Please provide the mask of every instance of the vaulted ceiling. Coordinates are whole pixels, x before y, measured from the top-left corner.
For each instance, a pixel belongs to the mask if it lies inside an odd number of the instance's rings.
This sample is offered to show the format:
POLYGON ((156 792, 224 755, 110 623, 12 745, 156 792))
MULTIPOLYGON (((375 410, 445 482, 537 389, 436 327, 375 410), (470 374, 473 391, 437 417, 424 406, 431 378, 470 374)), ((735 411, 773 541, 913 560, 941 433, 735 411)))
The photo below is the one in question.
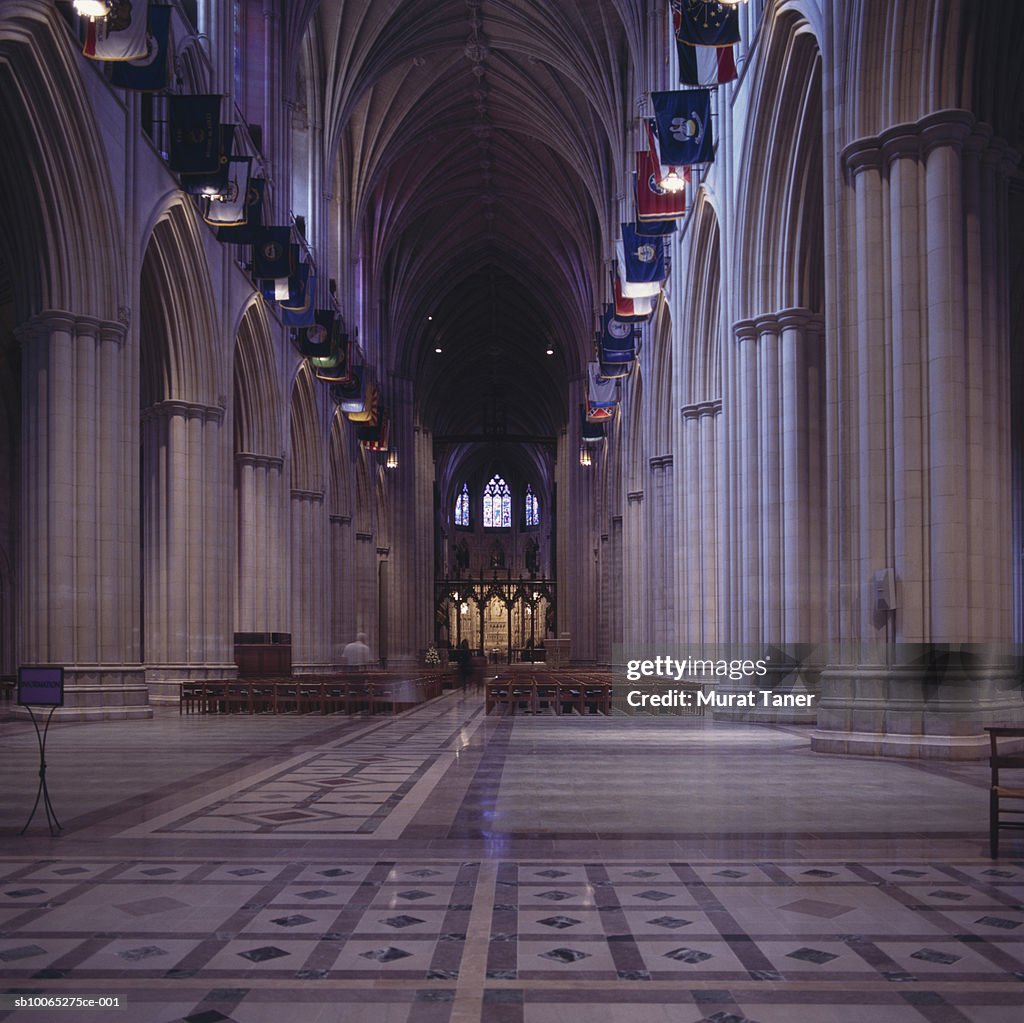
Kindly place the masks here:
POLYGON ((335 154, 335 193, 343 222, 339 231, 359 240, 369 297, 379 311, 381 361, 395 373, 413 379, 423 421, 437 434, 466 434, 481 429, 481 406, 495 393, 510 434, 553 435, 568 418, 568 381, 582 373, 590 352, 595 310, 605 296, 618 199, 625 187, 624 135, 631 121, 641 31, 656 0, 322 0, 310 34, 324 87, 322 121, 329 153, 335 154))

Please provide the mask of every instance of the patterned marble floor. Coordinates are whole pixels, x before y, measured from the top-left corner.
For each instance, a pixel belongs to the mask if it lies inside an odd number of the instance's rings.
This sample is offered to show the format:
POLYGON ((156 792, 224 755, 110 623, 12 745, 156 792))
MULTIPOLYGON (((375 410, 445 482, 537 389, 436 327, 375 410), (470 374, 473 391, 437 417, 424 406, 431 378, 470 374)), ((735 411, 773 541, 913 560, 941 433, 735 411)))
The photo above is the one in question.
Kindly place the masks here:
POLYGON ((181 717, 160 711, 152 721, 54 726, 49 740, 49 785, 64 832, 51 839, 41 816, 19 837, 35 792, 35 735, 24 721, 0 722, 0 751, 7 779, 0 796, 0 1020, 148 1023, 670 1023, 1020 1023, 1024 1009, 1024 840, 1007 840, 1003 859, 990 861, 985 848, 986 768, 979 764, 938 765, 813 755, 802 729, 681 719, 483 717, 480 698, 453 694, 393 719, 181 717), (14 1000, 86 995, 126 998, 125 1009, 14 1009, 14 1000))

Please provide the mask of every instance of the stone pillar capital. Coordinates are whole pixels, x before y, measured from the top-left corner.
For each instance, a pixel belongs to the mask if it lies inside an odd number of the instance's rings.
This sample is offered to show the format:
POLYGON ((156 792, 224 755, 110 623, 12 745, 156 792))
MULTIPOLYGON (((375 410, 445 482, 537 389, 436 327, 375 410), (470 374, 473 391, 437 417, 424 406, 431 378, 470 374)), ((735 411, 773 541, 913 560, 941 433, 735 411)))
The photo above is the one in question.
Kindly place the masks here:
POLYGON ((642 490, 627 492, 627 501, 631 504, 638 504, 642 503, 644 497, 644 493, 642 490))
POLYGON ((749 340, 755 340, 757 336, 756 324, 754 320, 747 319, 736 322, 733 328, 737 341, 741 342, 749 340))
POLYGON ((658 456, 653 456, 649 459, 650 469, 658 471, 663 471, 671 467, 673 463, 673 457, 670 453, 658 456))
POLYGON ((878 138, 873 136, 852 142, 844 148, 841 154, 842 165, 852 178, 866 170, 881 170, 881 150, 878 138))
POLYGON ((943 110, 927 115, 918 122, 922 140, 922 151, 926 157, 935 148, 946 146, 961 149, 976 126, 977 122, 974 115, 964 110, 943 110))
POLYGON ((685 419, 695 419, 705 416, 714 416, 719 414, 722 409, 722 399, 715 399, 683 406, 681 410, 682 417, 685 419))
POLYGON ((220 406, 214 406, 174 399, 159 401, 143 411, 143 419, 172 418, 200 419, 206 422, 214 422, 219 423, 223 421, 225 409, 220 406))
POLYGON ((293 488, 291 491, 291 499, 297 501, 311 503, 318 503, 322 504, 324 499, 324 492, 315 490, 306 490, 293 488))
POLYGON ((768 334, 778 335, 780 328, 779 318, 773 314, 763 314, 754 320, 754 328, 758 337, 768 334))
POLYGON ((77 338, 90 338, 94 340, 112 341, 122 345, 127 335, 127 326, 121 322, 101 320, 96 318, 57 310, 45 310, 15 328, 14 334, 20 344, 24 345, 37 339, 56 333, 67 333, 77 338))
POLYGON ((273 456, 248 452, 237 452, 235 455, 235 461, 237 465, 261 468, 283 468, 284 460, 281 456, 273 456))
POLYGON ((917 159, 921 153, 921 138, 920 131, 917 125, 899 125, 886 129, 878 138, 882 158, 886 166, 891 165, 895 160, 904 158, 917 159))
POLYGON ((776 316, 780 330, 795 329, 802 329, 809 332, 819 330, 824 326, 823 316, 805 308, 793 308, 780 311, 776 316))

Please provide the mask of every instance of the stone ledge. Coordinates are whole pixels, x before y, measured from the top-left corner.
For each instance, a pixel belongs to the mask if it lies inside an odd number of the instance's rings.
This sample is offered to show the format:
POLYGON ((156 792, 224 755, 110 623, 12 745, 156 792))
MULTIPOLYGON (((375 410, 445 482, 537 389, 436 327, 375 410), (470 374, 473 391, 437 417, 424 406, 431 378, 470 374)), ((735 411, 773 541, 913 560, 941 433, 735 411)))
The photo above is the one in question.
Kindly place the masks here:
POLYGON ((811 735, 811 747, 814 752, 846 754, 879 757, 899 757, 919 759, 971 760, 987 759, 990 751, 988 735, 984 733, 968 735, 930 735, 869 732, 852 732, 817 729, 811 735))

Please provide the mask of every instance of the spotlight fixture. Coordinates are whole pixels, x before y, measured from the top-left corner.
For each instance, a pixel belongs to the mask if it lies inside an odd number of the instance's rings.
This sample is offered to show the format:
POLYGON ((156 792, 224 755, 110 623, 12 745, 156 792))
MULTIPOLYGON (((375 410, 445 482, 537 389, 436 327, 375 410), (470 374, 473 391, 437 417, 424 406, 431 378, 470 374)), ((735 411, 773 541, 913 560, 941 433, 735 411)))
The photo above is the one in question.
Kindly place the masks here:
POLYGON ((435 347, 434 352, 437 354, 442 354, 442 348, 438 346, 439 347, 435 347))
POLYGON ((390 449, 385 463, 386 469, 393 470, 398 468, 398 458, 397 453, 394 449, 390 449))
POLYGON ((580 452, 579 460, 581 467, 588 468, 592 467, 592 457, 590 451, 587 447, 581 447, 580 452))
POLYGON ((553 356, 554 352, 553 348, 549 345, 546 349, 545 355, 549 356, 553 356))
POLYGON ((94 20, 99 19, 105 19, 110 12, 111 4, 106 0, 74 0, 74 7, 77 14, 94 20))
POLYGON ((667 175, 659 180, 658 185, 664 190, 671 193, 676 193, 685 190, 686 186, 686 178, 678 173, 676 168, 672 167, 667 175))

